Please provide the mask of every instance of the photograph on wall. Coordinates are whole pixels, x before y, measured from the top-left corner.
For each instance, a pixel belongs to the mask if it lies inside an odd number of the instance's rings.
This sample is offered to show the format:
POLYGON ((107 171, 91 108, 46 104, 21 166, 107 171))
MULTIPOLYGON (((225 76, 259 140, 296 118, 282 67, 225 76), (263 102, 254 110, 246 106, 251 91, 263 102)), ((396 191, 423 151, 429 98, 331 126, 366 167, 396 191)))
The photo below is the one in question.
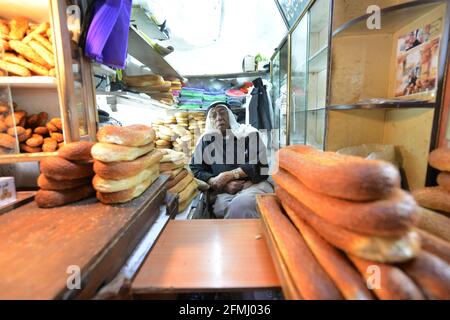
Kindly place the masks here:
POLYGON ((293 26, 307 4, 310 0, 276 0, 278 7, 282 14, 284 20, 289 30, 292 26, 293 26))
POLYGON ((439 33, 441 29, 442 21, 443 20, 439 19, 421 28, 416 29, 399 38, 397 44, 397 57, 395 97, 409 96, 417 94, 427 93, 434 94, 437 84, 440 41, 439 33))

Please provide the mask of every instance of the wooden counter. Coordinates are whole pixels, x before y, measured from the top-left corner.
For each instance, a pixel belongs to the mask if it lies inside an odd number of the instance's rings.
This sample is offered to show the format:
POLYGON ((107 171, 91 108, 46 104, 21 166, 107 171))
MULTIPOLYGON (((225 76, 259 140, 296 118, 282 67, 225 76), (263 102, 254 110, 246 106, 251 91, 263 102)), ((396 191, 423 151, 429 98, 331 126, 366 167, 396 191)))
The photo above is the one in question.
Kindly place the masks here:
POLYGON ((133 296, 137 298, 151 297, 151 294, 186 292, 210 291, 256 289, 280 287, 280 284, 263 233, 260 220, 199 220, 181 221, 171 220, 156 245, 140 269, 132 285, 133 296))
POLYGON ((101 285, 112 279, 122 266, 139 241, 159 215, 159 207, 163 203, 166 192, 165 184, 168 177, 162 176, 140 197, 126 204, 113 206, 107 206, 97 202, 95 198, 58 208, 48 209, 39 209, 34 201, 0 216, 0 299, 50 299, 91 298, 101 285), (66 285, 69 275, 67 271, 70 266, 79 266, 81 273, 81 290, 69 290, 66 285))

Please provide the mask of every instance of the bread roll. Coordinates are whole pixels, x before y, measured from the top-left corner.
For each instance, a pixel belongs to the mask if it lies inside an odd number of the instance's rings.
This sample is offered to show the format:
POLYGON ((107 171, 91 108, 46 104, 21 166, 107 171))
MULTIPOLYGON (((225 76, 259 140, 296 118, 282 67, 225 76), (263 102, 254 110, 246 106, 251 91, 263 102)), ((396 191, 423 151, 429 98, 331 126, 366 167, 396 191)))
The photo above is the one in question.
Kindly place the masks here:
POLYGON ((118 180, 128 178, 136 175, 143 170, 155 164, 159 164, 159 162, 162 157, 162 153, 157 150, 154 150, 149 153, 132 161, 118 162, 114 162, 106 163, 99 161, 95 161, 94 166, 94 170, 96 174, 100 177, 104 179, 118 180))
POLYGON ((153 142, 156 138, 155 131, 150 127, 143 125, 132 125, 124 127, 120 127, 108 125, 103 127, 98 131, 97 136, 98 141, 104 143, 109 143, 126 146, 133 147, 138 147, 145 146, 153 142))
POLYGON ((314 213, 284 190, 277 187, 276 193, 286 211, 291 216, 298 216, 305 221, 321 236, 332 245, 350 254, 369 260, 390 263, 401 262, 406 261, 415 257, 420 249, 420 239, 418 234, 413 231, 406 232, 404 235, 391 238, 363 235, 332 224, 314 213))
POLYGON ((157 172, 139 184, 129 189, 117 192, 109 193, 105 193, 97 192, 97 199, 105 204, 112 204, 125 203, 130 201, 138 197, 145 192, 152 183, 158 179, 159 175, 157 172))
POLYGON ((370 284, 375 295, 382 300, 424 300, 425 298, 423 294, 411 278, 410 278, 399 268, 395 266, 366 260, 349 255, 349 257, 365 280, 366 280, 368 285, 370 284), (379 280, 378 286, 375 281, 379 280))
POLYGON ((170 189, 176 185, 184 178, 188 175, 188 171, 186 169, 182 169, 177 175, 169 180, 166 185, 167 189, 170 189))
POLYGON ((35 196, 35 200, 38 206, 42 208, 49 208, 61 206, 91 197, 95 194, 95 190, 93 189, 91 185, 83 185, 83 186, 68 190, 58 191, 39 190, 35 196))
POLYGON ((17 143, 16 139, 8 134, 0 133, 0 146, 6 148, 10 149, 14 149, 17 145, 17 143))
POLYGON ((76 180, 63 180, 59 181, 45 176, 46 175, 40 174, 37 181, 39 187, 44 190, 55 191, 67 190, 72 189, 86 185, 90 185, 91 183, 91 179, 90 177, 78 179, 76 180))
POLYGON ((309 248, 317 260, 333 281, 346 300, 373 300, 373 296, 369 291, 365 282, 345 256, 344 256, 336 249, 329 244, 320 236, 306 223, 296 215, 291 215, 287 212, 293 223, 301 233, 309 248))
POLYGON ((450 265, 436 256, 424 250, 422 250, 416 258, 407 263, 402 266, 403 270, 418 284, 429 299, 448 300, 450 299, 450 265))
POLYGON ((439 186, 440 186, 448 192, 450 193, 450 172, 441 172, 437 177, 437 182, 439 186))
POLYGON ((450 263, 450 243, 434 235, 422 230, 418 229, 417 231, 420 235, 421 239, 422 248, 431 253, 437 256, 442 259, 448 263, 450 263))
POLYGON ((420 208, 419 213, 419 219, 418 226, 419 228, 437 236, 449 242, 450 242, 450 218, 438 213, 424 208, 420 208))
POLYGON ((168 189, 168 192, 177 194, 184 190, 194 179, 193 175, 189 173, 179 182, 174 186, 172 188, 168 189))
POLYGON ((131 147, 118 145, 114 144, 104 143, 96 143, 91 150, 91 154, 94 159, 107 163, 121 161, 132 161, 143 155, 148 153, 154 149, 154 145, 153 143, 140 147, 131 147))
POLYGON ((316 192, 333 197, 350 200, 361 201, 377 200, 387 197, 392 193, 394 189, 400 187, 400 176, 398 170, 391 164, 386 162, 374 160, 368 160, 353 156, 342 155, 331 152, 322 152, 307 146, 299 145, 295 145, 281 149, 278 153, 280 167, 289 172, 297 178, 307 187, 316 192))
POLYGON ((92 147, 96 143, 85 141, 81 141, 79 142, 69 143, 64 145, 63 147, 58 150, 58 155, 68 160, 80 161, 92 159, 91 152, 92 147))
POLYGON ((411 226, 415 224, 418 218, 418 208, 413 198, 404 191, 397 189, 388 198, 372 202, 356 202, 329 197, 315 192, 306 187, 292 175, 281 169, 272 177, 279 187, 287 191, 316 214, 331 223, 364 234, 382 236, 395 236, 404 234, 411 226))
POLYGON ((282 212, 275 196, 257 196, 257 203, 262 215, 264 216, 268 227, 273 235, 279 251, 296 286, 302 297, 307 300, 339 300, 343 298, 333 282, 317 261, 303 238, 282 212))
POLYGON ((450 148, 439 148, 434 150, 429 154, 428 162, 432 167, 441 171, 450 171, 450 148))
POLYGON ((103 193, 109 193, 121 191, 125 190, 130 189, 140 184, 155 175, 159 175, 159 166, 155 165, 141 171, 141 172, 134 176, 119 180, 112 180, 104 179, 97 175, 94 176, 92 183, 95 189, 96 190, 103 193))
POLYGON ((439 187, 428 187, 414 191, 413 195, 415 199, 420 206, 434 210, 441 211, 445 213, 450 213, 450 193, 442 187, 438 186, 439 187))
POLYGON ((40 161, 40 169, 42 174, 55 180, 61 181, 62 180, 75 180, 88 177, 92 177, 94 174, 93 169, 91 163, 75 163, 67 160, 61 157, 54 156, 56 157, 47 157, 40 161))

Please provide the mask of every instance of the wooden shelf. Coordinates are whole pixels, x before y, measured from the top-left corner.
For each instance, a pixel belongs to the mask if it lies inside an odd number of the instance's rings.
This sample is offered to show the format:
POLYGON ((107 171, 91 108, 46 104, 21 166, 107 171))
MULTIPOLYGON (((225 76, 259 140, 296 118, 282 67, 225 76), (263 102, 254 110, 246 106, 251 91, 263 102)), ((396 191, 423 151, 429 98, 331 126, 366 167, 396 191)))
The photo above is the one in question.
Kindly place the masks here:
POLYGON ((7 164, 21 162, 29 162, 40 161, 47 157, 52 156, 56 156, 58 152, 41 152, 39 153, 24 153, 14 154, 0 155, 0 164, 7 164))
POLYGON ((9 85, 14 88, 27 88, 46 89, 51 88, 49 89, 57 88, 57 82, 56 78, 52 77, 38 76, 28 77, 24 77, 10 76, 8 77, 0 77, 0 86, 5 85, 9 85))
POLYGON ((379 104, 363 103, 359 104, 337 105, 327 106, 326 109, 329 110, 349 110, 368 109, 372 109, 376 110, 383 109, 408 109, 419 108, 434 109, 436 105, 435 103, 419 102, 406 102, 404 103, 391 103, 379 104))
POLYGON ((382 26, 380 30, 372 30, 368 29, 366 24, 367 20, 371 14, 366 14, 357 18, 353 19, 337 28, 333 33, 333 37, 339 36, 360 35, 387 34, 393 33, 403 26, 417 19, 425 13, 445 3, 445 1, 439 0, 431 0, 427 1, 415 1, 389 7, 385 8, 381 10, 382 26))
POLYGON ((153 48, 152 44, 141 35, 139 30, 138 30, 133 26, 131 24, 130 28, 128 49, 128 53, 133 57, 151 69, 155 73, 163 76, 170 77, 184 78, 153 48))

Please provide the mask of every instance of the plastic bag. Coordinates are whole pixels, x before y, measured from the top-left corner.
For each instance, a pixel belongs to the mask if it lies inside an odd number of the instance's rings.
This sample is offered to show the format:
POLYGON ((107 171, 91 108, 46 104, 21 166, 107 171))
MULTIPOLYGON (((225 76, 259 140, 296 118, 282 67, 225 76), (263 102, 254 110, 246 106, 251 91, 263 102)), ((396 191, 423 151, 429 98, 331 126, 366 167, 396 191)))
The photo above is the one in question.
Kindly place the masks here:
POLYGON ((398 167, 398 163, 395 149, 395 145, 373 144, 363 144, 363 145, 348 147, 340 149, 336 152, 339 154, 358 156, 364 158, 372 160, 382 160, 390 162, 398 167))

